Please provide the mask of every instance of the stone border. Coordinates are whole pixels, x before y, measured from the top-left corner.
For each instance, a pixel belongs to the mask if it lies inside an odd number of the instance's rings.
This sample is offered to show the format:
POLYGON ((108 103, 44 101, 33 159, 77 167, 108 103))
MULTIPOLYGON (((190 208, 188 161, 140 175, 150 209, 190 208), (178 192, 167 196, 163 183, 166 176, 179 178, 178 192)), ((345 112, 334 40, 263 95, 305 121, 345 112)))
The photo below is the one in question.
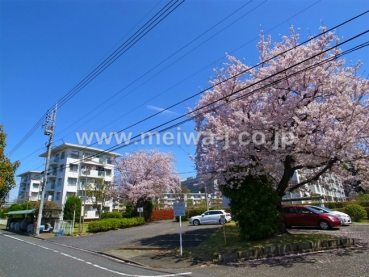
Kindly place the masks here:
POLYGON ((321 240, 291 244, 283 245, 279 245, 264 247, 256 247, 250 250, 244 251, 240 251, 236 253, 227 255, 221 253, 218 258, 218 262, 234 262, 240 260, 248 260, 271 257, 288 255, 291 254, 304 253, 337 248, 351 247, 356 245, 355 239, 345 238, 329 240, 321 240))

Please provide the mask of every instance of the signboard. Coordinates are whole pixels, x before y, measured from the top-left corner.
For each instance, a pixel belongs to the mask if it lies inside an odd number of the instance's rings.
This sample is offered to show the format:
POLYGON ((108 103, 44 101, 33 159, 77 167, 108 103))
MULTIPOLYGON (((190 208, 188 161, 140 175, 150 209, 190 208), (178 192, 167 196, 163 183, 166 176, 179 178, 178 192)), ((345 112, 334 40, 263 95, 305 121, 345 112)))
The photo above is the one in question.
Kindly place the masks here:
POLYGON ((177 216, 185 216, 185 203, 183 202, 175 202, 174 205, 174 215, 177 216))
POLYGON ((143 211, 143 207, 138 207, 137 210, 138 213, 142 213, 143 211))

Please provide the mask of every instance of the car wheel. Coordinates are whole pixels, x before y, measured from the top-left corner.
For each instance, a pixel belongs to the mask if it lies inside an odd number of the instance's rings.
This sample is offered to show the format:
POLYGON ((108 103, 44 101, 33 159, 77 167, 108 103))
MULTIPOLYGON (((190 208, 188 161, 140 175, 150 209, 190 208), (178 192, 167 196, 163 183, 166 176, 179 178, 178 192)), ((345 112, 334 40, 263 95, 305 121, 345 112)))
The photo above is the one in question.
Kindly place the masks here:
POLYGON ((219 224, 223 225, 224 224, 222 220, 220 218, 219 223, 219 224))
POLYGON ((200 221, 196 219, 196 220, 193 221, 193 225, 197 226, 200 225, 200 221))
POLYGON ((328 222, 324 220, 323 220, 319 222, 319 225, 320 229, 325 230, 331 229, 330 228, 330 226, 328 222))

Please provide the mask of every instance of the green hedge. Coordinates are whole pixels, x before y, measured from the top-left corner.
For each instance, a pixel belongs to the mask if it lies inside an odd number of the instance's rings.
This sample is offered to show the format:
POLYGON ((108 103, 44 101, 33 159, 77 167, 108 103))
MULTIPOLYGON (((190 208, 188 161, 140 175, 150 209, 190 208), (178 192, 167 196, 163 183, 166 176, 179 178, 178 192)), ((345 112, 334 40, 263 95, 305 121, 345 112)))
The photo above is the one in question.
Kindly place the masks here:
POLYGON ((101 215, 101 219, 116 218, 120 219, 121 217, 122 219, 122 214, 120 212, 116 211, 112 212, 106 212, 102 214, 101 215))
POLYGON ((347 213, 352 219, 352 221, 360 222, 363 219, 367 218, 367 211, 361 206, 357 204, 350 204, 345 207, 345 213, 347 213))
POLYGON ((136 217, 134 218, 109 218, 96 221, 90 222, 88 226, 88 231, 91 232, 99 232, 117 229, 121 229, 135 226, 142 225, 146 222, 145 221, 143 217, 136 217))
MULTIPOLYGON (((350 202, 343 202, 346 203, 345 208, 330 208, 333 209, 336 211, 339 211, 345 213, 346 213, 345 209, 349 204, 350 206, 350 202)), ((365 209, 366 213, 366 217, 364 217, 365 220, 365 218, 369 219, 369 207, 367 207, 360 205, 361 206, 365 209)), ((326 205, 325 205, 325 206, 329 207, 326 205)), ((353 203, 352 201, 351 203, 353 203)))
POLYGON ((369 207, 364 207, 364 208, 366 211, 367 215, 367 219, 369 219, 369 207))

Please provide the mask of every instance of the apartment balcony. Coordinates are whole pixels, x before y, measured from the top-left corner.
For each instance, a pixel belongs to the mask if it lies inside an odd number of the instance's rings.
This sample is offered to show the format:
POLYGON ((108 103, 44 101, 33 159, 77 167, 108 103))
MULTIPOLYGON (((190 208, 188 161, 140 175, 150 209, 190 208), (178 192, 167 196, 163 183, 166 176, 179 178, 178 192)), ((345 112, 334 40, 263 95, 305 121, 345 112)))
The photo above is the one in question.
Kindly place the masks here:
POLYGON ((57 159, 53 158, 55 159, 50 159, 49 163, 51 164, 49 165, 54 165, 59 163, 59 159, 57 159))

